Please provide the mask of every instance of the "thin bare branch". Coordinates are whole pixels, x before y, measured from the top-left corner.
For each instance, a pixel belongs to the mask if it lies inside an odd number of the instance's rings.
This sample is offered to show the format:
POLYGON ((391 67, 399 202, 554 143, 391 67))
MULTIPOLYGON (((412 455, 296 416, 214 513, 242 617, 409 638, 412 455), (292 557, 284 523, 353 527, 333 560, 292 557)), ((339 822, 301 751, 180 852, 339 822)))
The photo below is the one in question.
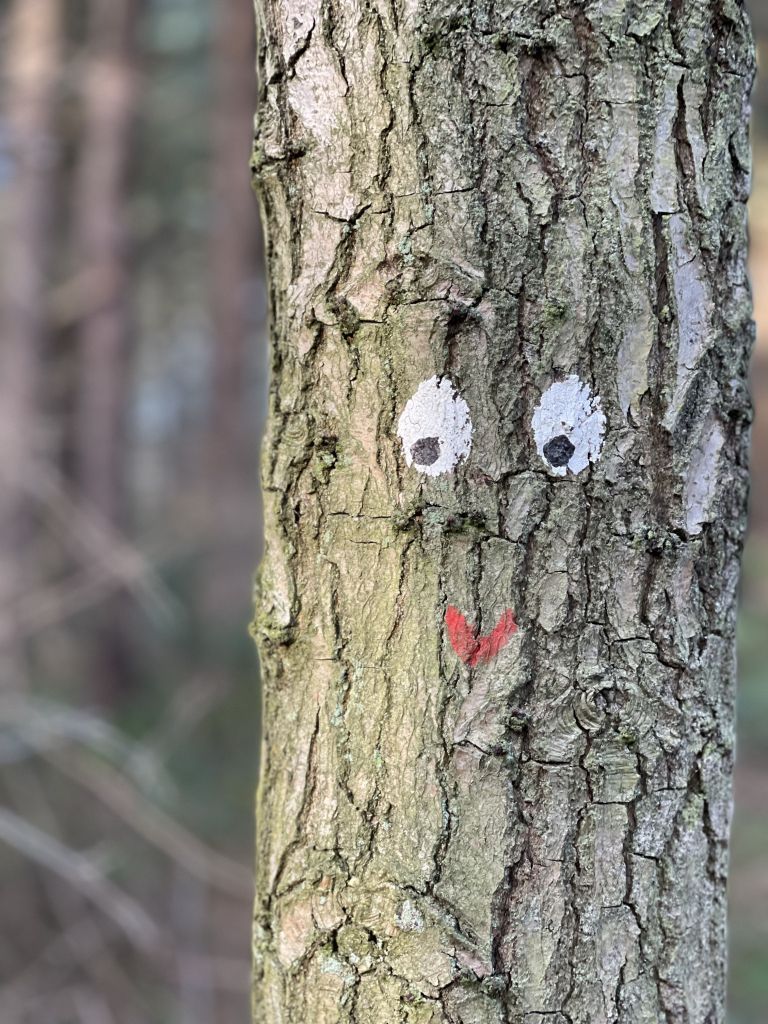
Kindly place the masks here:
POLYGON ((90 507, 73 495, 59 474, 49 465, 40 463, 34 467, 29 467, 21 483, 51 510, 63 530, 81 549, 89 560, 95 560, 105 567, 133 593, 144 607, 164 621, 175 621, 184 613, 181 605, 171 593, 141 551, 116 529, 95 509, 90 507))
POLYGON ((133 786, 116 770, 102 761, 97 764, 53 750, 47 750, 43 756, 61 772, 94 794, 111 810, 147 841, 162 851, 192 876, 236 897, 251 899, 253 890, 252 873, 241 864, 213 850, 154 804, 133 786))
POLYGON ((0 808, 0 839, 26 857, 60 877, 85 896, 108 917, 135 946, 145 952, 155 952, 163 947, 161 928, 135 900, 110 881, 89 857, 69 848, 7 808, 0 808))
POLYGON ((52 701, 39 698, 19 698, 9 695, 0 699, 0 764, 24 760, 32 752, 39 755, 73 742, 78 743, 120 765, 121 772, 130 776, 141 788, 151 788, 168 801, 176 792, 173 782, 152 750, 136 740, 129 741, 105 719, 87 710, 70 708, 52 701))

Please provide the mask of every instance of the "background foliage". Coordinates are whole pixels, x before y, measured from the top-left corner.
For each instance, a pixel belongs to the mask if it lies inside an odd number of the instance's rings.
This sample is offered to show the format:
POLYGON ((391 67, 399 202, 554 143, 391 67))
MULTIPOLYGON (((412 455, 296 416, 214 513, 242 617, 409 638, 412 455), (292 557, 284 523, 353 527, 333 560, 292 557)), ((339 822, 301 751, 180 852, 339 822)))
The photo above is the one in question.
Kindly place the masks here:
MULTIPOLYGON (((0 227, 2 231, 0 383, 0 1016, 2 1024, 240 1024, 248 1019, 252 806, 259 724, 257 667, 247 630, 259 541, 258 442, 266 395, 265 297, 256 212, 247 174, 253 100, 251 0, 0 0, 0 227)), ((768 1004, 768 266, 768 90, 761 85, 756 96, 752 269, 760 335, 753 369, 756 406, 752 530, 747 551, 741 629, 740 747, 732 875, 730 1024, 762 1024, 768 1004)), ((761 49, 768 55, 768 9, 752 0, 761 49)))

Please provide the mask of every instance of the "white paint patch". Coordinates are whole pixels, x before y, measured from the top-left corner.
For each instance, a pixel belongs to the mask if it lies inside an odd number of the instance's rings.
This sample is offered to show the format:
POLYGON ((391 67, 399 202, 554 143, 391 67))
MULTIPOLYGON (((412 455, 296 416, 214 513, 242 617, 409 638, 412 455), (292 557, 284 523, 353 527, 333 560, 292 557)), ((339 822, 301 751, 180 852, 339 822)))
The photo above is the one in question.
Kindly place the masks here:
POLYGON ((562 381, 554 382, 543 395, 532 419, 532 424, 537 450, 551 472, 561 477, 570 472, 578 475, 590 462, 597 463, 601 452, 606 421, 599 396, 593 396, 588 385, 583 383, 575 374, 562 381))
POLYGON ((424 918, 417 906, 410 900, 406 900, 399 908, 396 915, 396 924, 400 930, 410 932, 419 932, 423 930, 424 926, 424 918))
POLYGON ((472 426, 469 408, 449 378, 434 376, 421 384, 415 393, 407 403, 398 423, 398 433, 402 442, 406 463, 426 475, 435 477, 453 471, 459 462, 468 456, 471 448, 472 426))

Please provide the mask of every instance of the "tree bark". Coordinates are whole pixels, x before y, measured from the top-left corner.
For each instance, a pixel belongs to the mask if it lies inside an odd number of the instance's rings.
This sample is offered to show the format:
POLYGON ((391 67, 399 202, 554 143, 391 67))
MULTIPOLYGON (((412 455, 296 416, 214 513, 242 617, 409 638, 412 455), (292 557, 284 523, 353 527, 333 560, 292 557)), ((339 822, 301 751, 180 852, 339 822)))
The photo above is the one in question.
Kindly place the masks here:
POLYGON ((257 220, 247 186, 246 169, 249 131, 252 115, 254 42, 252 16, 247 2, 217 6, 212 55, 215 86, 213 113, 214 148, 211 181, 213 208, 210 254, 211 310, 215 340, 212 371, 213 385, 211 427, 209 444, 210 476, 228 490, 254 467, 248 428, 247 398, 251 363, 248 342, 257 251, 257 220))
POLYGON ((517 0, 262 1, 259 16, 260 109, 254 165, 266 226, 272 320, 272 387, 264 472, 267 536, 256 623, 263 673, 265 719, 258 824, 255 1020, 265 1022, 532 1024, 713 1024, 724 1021, 725 888, 733 758, 736 600, 747 491, 748 359, 754 335, 746 267, 746 205, 750 171, 747 125, 754 52, 744 9, 736 0, 593 0, 587 3, 517 0))

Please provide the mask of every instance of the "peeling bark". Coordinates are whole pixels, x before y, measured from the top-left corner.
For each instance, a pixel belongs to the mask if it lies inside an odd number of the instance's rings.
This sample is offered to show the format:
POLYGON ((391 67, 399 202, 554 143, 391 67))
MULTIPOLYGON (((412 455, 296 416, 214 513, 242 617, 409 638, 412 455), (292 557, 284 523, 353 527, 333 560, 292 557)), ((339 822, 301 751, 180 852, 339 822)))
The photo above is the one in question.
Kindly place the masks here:
POLYGON ((265 737, 259 804, 254 1019, 265 1023, 456 1024, 715 1024, 724 1020, 725 897, 734 723, 734 639, 738 565, 745 520, 749 402, 745 377, 753 333, 746 267, 747 123, 754 52, 744 11, 736 0, 446 1, 263 0, 259 10, 260 106, 254 165, 266 225, 272 319, 272 388, 264 473, 267 543, 256 623, 264 679, 265 737), (430 477, 414 464, 438 452, 430 438, 406 462, 397 423, 409 399, 431 378, 449 379, 471 412, 472 448, 451 473, 430 477), (532 417, 549 387, 573 377, 584 384, 585 417, 600 406, 606 430, 580 473, 567 469, 574 425, 549 448, 533 437, 532 417), (493 658, 459 658, 443 622, 451 605, 484 637, 512 610, 518 629, 493 658))

